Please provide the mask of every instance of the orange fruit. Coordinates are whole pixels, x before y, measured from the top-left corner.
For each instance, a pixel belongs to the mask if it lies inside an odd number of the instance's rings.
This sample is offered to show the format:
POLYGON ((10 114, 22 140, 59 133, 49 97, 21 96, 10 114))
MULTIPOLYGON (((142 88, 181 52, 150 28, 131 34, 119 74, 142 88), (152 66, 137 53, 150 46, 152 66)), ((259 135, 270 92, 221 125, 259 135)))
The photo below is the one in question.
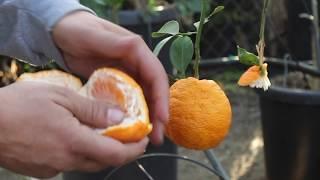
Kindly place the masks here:
POLYGON ((147 104, 140 86, 128 75, 118 70, 110 68, 102 68, 95 71, 90 77, 87 83, 83 87, 80 80, 72 75, 56 70, 42 71, 35 73, 23 73, 18 79, 18 81, 36 82, 47 83, 70 88, 78 92, 82 95, 92 99, 96 99, 108 101, 110 103, 119 107, 125 111, 125 116, 122 123, 102 129, 96 130, 103 135, 111 137, 125 143, 138 141, 142 139, 150 133, 152 129, 152 126, 149 120, 149 114, 147 104))
POLYGON ((70 74, 57 70, 49 70, 45 71, 41 71, 34 73, 25 73, 19 76, 20 77, 16 80, 19 82, 25 81, 30 82, 38 82, 51 84, 69 88, 73 90, 78 91, 81 89, 82 85, 82 83, 79 78, 76 77, 70 74))
POLYGON ((141 140, 151 132, 152 126, 149 120, 149 114, 147 104, 142 91, 141 87, 129 76, 123 72, 115 69, 109 68, 103 68, 95 71, 90 77, 88 81, 85 86, 81 90, 81 94, 87 97, 95 99, 105 100, 112 104, 116 105, 125 110, 125 117, 122 123, 118 125, 112 126, 105 129, 99 129, 99 132, 104 135, 117 139, 123 142, 133 142, 141 140))
POLYGON ((256 65, 252 66, 243 74, 242 75, 239 80, 238 83, 239 86, 247 86, 259 88, 264 88, 262 89, 267 90, 271 84, 269 78, 268 79, 267 65, 265 62, 262 66, 258 66, 256 65))
POLYGON ((223 90, 219 86, 219 85, 212 80, 200 80, 190 77, 188 78, 179 80, 172 85, 170 89, 170 118, 168 123, 166 126, 166 135, 176 144, 191 149, 200 150, 204 150, 215 147, 220 144, 227 134, 230 128, 232 113, 229 101, 223 90))

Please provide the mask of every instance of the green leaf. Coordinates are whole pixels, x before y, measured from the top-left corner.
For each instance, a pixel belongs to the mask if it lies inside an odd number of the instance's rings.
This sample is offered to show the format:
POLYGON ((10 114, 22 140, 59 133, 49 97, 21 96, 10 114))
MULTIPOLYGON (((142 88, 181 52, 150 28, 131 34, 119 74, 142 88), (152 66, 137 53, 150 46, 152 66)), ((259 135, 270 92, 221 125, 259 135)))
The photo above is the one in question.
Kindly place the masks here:
POLYGON ((238 47, 238 55, 240 63, 251 66, 254 65, 259 65, 259 60, 258 56, 254 55, 256 54, 251 53, 244 49, 239 47, 238 45, 237 49, 238 47))
POLYGON ((193 35, 198 33, 196 32, 186 32, 184 33, 179 33, 176 35, 188 36, 193 35))
POLYGON ((175 69, 177 69, 179 73, 181 73, 184 77, 185 73, 185 72, 188 66, 191 62, 193 57, 194 51, 193 43, 190 37, 186 36, 178 36, 178 38, 174 40, 171 46, 170 51, 170 56, 171 62, 175 69))
POLYGON ((168 22, 162 26, 162 27, 159 31, 152 33, 152 37, 156 38, 157 37, 161 37, 167 35, 177 35, 179 32, 179 23, 176 21, 170 21, 168 22))
POLYGON ((107 4, 106 4, 102 2, 103 3, 95 2, 97 1, 103 1, 101 0, 94 0, 96 1, 90 0, 80 0, 80 3, 85 6, 89 7, 91 9, 100 17, 105 18, 107 19, 108 17, 106 8, 108 8, 107 4))
MULTIPOLYGON (((217 6, 214 10, 209 16, 205 18, 204 24, 208 23, 210 20, 212 18, 217 14, 223 10, 224 10, 224 6, 217 6)), ((199 28, 200 22, 200 21, 196 22, 195 21, 194 25, 196 28, 197 29, 199 28)))
POLYGON ((170 36, 166 38, 159 42, 156 46, 153 52, 156 56, 158 56, 160 52, 166 43, 174 37, 176 36, 170 36))
POLYGON ((213 17, 217 14, 224 10, 224 6, 217 6, 214 10, 208 17, 208 19, 211 19, 213 17))

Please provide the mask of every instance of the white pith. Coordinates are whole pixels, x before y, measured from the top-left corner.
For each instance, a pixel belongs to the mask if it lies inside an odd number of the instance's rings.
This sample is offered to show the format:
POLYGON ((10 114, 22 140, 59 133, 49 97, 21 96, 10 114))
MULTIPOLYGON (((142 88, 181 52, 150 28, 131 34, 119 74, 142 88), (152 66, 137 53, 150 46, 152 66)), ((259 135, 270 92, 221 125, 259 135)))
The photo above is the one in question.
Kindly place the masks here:
MULTIPOLYGON (((81 91, 81 94, 84 94, 89 97, 93 99, 94 99, 93 95, 91 93, 91 89, 93 86, 94 80, 96 80, 99 78, 108 78, 112 77, 113 78, 117 81, 116 85, 119 90, 124 94, 125 102, 125 107, 126 113, 124 118, 121 124, 121 126, 129 126, 139 120, 141 121, 146 120, 146 112, 144 108, 144 100, 142 95, 142 91, 138 88, 132 86, 124 80, 121 76, 117 76, 111 72, 101 71, 103 72, 96 72, 92 75, 90 79, 81 91)), ((104 131, 104 129, 98 129, 99 132, 104 131)))

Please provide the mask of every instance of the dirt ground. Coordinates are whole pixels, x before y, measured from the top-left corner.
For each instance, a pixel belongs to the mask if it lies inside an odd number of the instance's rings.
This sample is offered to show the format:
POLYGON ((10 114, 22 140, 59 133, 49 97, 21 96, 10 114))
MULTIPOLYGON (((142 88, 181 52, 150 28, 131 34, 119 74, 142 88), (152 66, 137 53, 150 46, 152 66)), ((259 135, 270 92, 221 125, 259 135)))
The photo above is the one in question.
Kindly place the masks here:
MULTIPOLYGON (((260 116, 258 98, 254 91, 250 89, 241 88, 234 91, 228 91, 228 96, 231 102, 233 109, 233 120, 231 129, 229 135, 220 146, 213 150, 216 156, 221 162, 226 171, 232 180, 265 180, 265 176, 263 154, 263 145, 260 121, 260 116)), ((219 179, 207 171, 184 161, 178 161, 178 180, 194 180, 198 179, 205 180, 212 180, 219 179)), ((184 155, 204 163, 209 163, 203 152, 188 150, 183 148, 179 148, 179 154, 184 155)), ((0 170, 0 179, 11 180, 24 180, 28 178, 15 175, 3 170, 0 170)), ((58 177, 53 180, 62 180, 58 177)))

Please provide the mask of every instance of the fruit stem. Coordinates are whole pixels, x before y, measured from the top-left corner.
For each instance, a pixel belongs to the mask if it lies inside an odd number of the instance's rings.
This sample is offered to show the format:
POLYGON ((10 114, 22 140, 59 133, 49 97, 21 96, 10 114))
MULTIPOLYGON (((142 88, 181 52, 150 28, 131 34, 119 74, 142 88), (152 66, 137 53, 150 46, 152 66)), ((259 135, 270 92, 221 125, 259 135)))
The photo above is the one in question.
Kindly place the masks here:
POLYGON ((193 69, 194 67, 194 77, 198 79, 199 79, 199 66, 201 58, 200 47, 201 38, 204 24, 206 16, 206 10, 205 3, 206 5, 206 0, 201 0, 201 14, 199 28, 198 26, 197 32, 195 46, 195 63, 193 69))

